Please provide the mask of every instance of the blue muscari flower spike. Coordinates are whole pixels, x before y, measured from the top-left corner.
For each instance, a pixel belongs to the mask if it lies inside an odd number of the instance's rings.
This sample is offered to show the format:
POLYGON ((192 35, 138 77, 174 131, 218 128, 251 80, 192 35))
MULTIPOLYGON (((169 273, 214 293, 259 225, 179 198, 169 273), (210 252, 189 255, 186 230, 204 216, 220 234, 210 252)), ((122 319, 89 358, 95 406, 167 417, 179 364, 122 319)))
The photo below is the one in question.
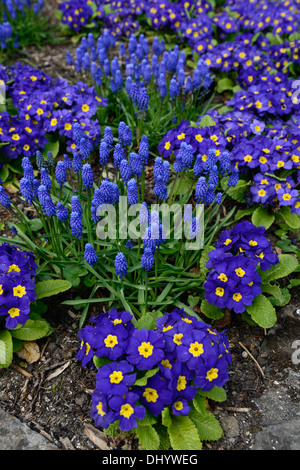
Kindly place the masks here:
POLYGON ((190 74, 187 78, 185 86, 185 94, 189 94, 191 91, 193 87, 192 85, 192 81, 190 76, 190 74))
POLYGON ((122 138, 123 140, 123 144, 126 146, 130 146, 132 143, 132 133, 130 127, 126 125, 126 127, 124 129, 122 138))
POLYGON ((96 76, 98 68, 96 62, 92 62, 91 65, 91 69, 90 67, 91 74, 93 78, 96 76))
POLYGON ((158 81, 158 85, 160 93, 161 98, 163 99, 167 94, 167 88, 165 76, 163 73, 160 73, 158 81))
POLYGON ((123 134, 124 130, 126 127, 126 123, 122 121, 121 120, 118 126, 118 139, 120 144, 124 143, 123 142, 123 134))
POLYGON ((103 138, 104 140, 107 144, 110 149, 113 145, 113 134, 111 129, 112 128, 108 126, 106 127, 105 128, 103 138))
POLYGON ((211 183, 208 187, 208 188, 204 197, 204 204, 209 205, 214 201, 215 197, 215 186, 212 184, 211 183))
POLYGON ((152 51, 153 51, 155 55, 160 55, 160 48, 159 39, 156 35, 153 39, 152 46, 152 51))
POLYGON ((208 152, 207 159, 204 166, 204 171, 209 171, 213 168, 217 161, 216 157, 216 153, 215 149, 210 149, 208 152))
POLYGON ((43 211, 45 207, 45 203, 48 196, 49 198, 49 193, 44 185, 40 185, 38 189, 38 199, 42 209, 43 211))
POLYGON ((47 170, 48 166, 47 161, 46 162, 40 151, 36 151, 36 163, 39 170, 43 169, 41 168, 46 168, 47 170))
POLYGON ((142 264, 142 268, 148 271, 150 271, 154 264, 155 260, 153 252, 151 248, 147 247, 146 247, 142 255, 141 260, 142 264))
POLYGON ((118 69, 115 74, 115 82, 117 91, 121 89, 122 89, 123 83, 123 77, 121 71, 118 69))
POLYGON ((152 76, 152 72, 151 69, 150 64, 146 64, 144 67, 143 72, 143 77, 146 84, 149 84, 151 80, 152 76))
POLYGON ((64 205, 60 202, 58 202, 56 208, 56 213, 57 219, 64 223, 68 218, 68 211, 64 205))
POLYGON ((4 208, 8 209, 11 205, 10 199, 8 195, 2 185, 0 185, 0 206, 1 204, 4 208))
POLYGON ((110 151, 109 148, 109 146, 106 141, 102 139, 100 143, 99 152, 100 163, 101 165, 105 165, 108 163, 110 151))
POLYGON ((130 205, 138 204, 139 200, 138 192, 138 188, 137 181, 133 178, 129 180, 127 186, 127 193, 128 201, 130 205))
POLYGON ((137 107, 139 110, 143 110, 147 111, 150 99, 146 88, 145 87, 141 87, 140 89, 139 87, 139 93, 137 99, 137 107))
POLYGON ((125 153, 120 143, 117 143, 115 146, 113 154, 114 162, 114 166, 115 168, 119 168, 122 160, 125 159, 125 153))
POLYGON ((149 211, 146 202, 143 202, 140 209, 139 216, 139 223, 144 226, 147 227, 149 224, 149 211))
POLYGON ((133 248, 134 244, 133 243, 131 240, 129 240, 125 243, 127 244, 125 245, 127 249, 129 249, 133 248))
POLYGON ((164 172, 163 159, 160 157, 156 157, 154 163, 153 169, 154 179, 155 183, 157 181, 159 177, 163 178, 164 172))
POLYGON ((49 167, 54 167, 55 163, 55 161, 53 155, 51 151, 48 151, 47 154, 47 162, 49 167))
POLYGON ((212 169, 210 170, 209 175, 208 181, 208 185, 213 184, 215 187, 218 183, 219 179, 219 174, 217 165, 214 165, 212 169))
POLYGON ((204 176, 200 176, 196 184, 195 191, 195 198, 196 202, 203 202, 207 189, 207 182, 205 177, 204 176))
POLYGON ((195 175, 196 176, 200 176, 202 174, 203 170, 203 164, 202 155, 198 154, 200 155, 197 155, 195 163, 194 162, 193 172, 195 175))
POLYGON ((131 179, 132 175, 132 171, 128 161, 125 159, 124 158, 121 162, 120 167, 120 173, 121 177, 125 184, 131 179))
POLYGON ((45 201, 45 205, 44 208, 46 216, 50 217, 54 217, 56 214, 56 210, 55 205, 50 196, 48 196, 45 201))
POLYGON ((78 196, 72 196, 71 201, 71 212, 75 212, 79 215, 81 216, 83 213, 82 207, 78 196))
POLYGON ((83 228, 82 225, 82 216, 76 212, 72 212, 70 218, 70 222, 71 234, 78 239, 81 239, 82 235, 83 228))
POLYGON ((123 253, 119 253, 116 255, 115 262, 115 267, 116 275, 120 277, 120 278, 125 277, 126 277, 127 273, 127 261, 123 253))
POLYGON ((98 259, 96 251, 94 249, 90 243, 85 244, 84 257, 86 261, 89 265, 93 266, 97 263, 98 259))
POLYGON ((159 176, 156 180, 154 187, 154 193, 158 198, 160 200, 165 200, 167 197, 168 193, 168 189, 166 184, 164 183, 163 178, 162 176, 159 176))
POLYGON ((110 88, 113 93, 117 93, 118 92, 118 88, 115 80, 113 77, 111 77, 110 82, 110 88))
POLYGON ((35 198, 34 192, 33 191, 32 182, 26 178, 24 176, 20 181, 20 189, 22 196, 27 203, 32 204, 32 203, 35 198))
POLYGON ((93 188, 93 172, 91 167, 90 164, 87 163, 83 165, 82 172, 82 185, 84 189, 89 189, 93 188))
POLYGON ((177 82, 176 79, 172 78, 169 85, 169 95, 172 99, 176 99, 179 94, 179 87, 177 82))
POLYGON ((139 150, 138 152, 141 159, 144 165, 146 165, 148 164, 149 154, 149 143, 147 135, 144 134, 141 139, 140 141, 139 150))
POLYGON ((119 49, 121 57, 122 56, 126 55, 126 50, 123 42, 121 42, 120 45, 120 49, 119 49))
POLYGON ((67 179, 67 169, 64 161, 58 161, 56 166, 55 173, 55 177, 58 183, 62 186, 66 183, 67 179))
POLYGON ((93 146, 90 140, 86 135, 85 137, 81 138, 79 145, 79 152, 82 158, 82 159, 86 160, 89 156, 92 150, 93 150, 93 146))
POLYGON ((184 86, 185 80, 185 76, 184 69, 182 68, 180 68, 177 73, 177 81, 180 88, 183 88, 184 86))
POLYGON ((85 135, 80 124, 76 122, 76 123, 73 124, 72 131, 73 140, 75 141, 76 145, 79 145, 81 140, 81 139, 85 137, 85 135))
POLYGON ((67 169, 71 169, 72 167, 72 162, 70 158, 67 154, 65 154, 63 155, 65 164, 67 169))
POLYGON ((167 184, 169 182, 170 174, 170 164, 166 159, 163 163, 164 170, 163 173, 163 182, 167 184))
POLYGON ((175 173, 178 173, 184 170, 184 165, 182 161, 182 155, 180 151, 179 151, 176 157, 174 162, 173 167, 175 173))
POLYGON ((52 182, 50 177, 45 167, 40 170, 41 180, 41 184, 45 186, 46 187, 49 192, 52 186, 52 182))
POLYGON ((132 78, 133 77, 129 76, 126 78, 125 85, 125 89, 128 95, 130 96, 131 89, 133 84, 132 78))
POLYGON ((228 187, 232 186, 235 187, 239 180, 239 170, 236 168, 234 168, 230 176, 229 175, 228 183, 228 187))
POLYGON ((83 69, 87 71, 88 70, 90 69, 91 63, 90 57, 88 52, 86 52, 83 57, 82 64, 83 69))
POLYGON ((228 151, 224 151, 222 154, 222 156, 220 159, 220 166, 219 164, 220 173, 221 173, 223 177, 224 175, 229 173, 231 164, 231 160, 230 155, 228 151))
POLYGON ((187 144, 184 142, 182 142, 180 149, 180 151, 182 155, 182 162, 185 168, 191 168, 194 156, 193 155, 193 148, 192 146, 187 144))
POLYGON ((133 175, 136 176, 141 176, 143 171, 143 163, 139 155, 140 154, 134 153, 136 152, 131 152, 129 156, 129 164, 133 175))
POLYGON ((78 174, 79 174, 82 168, 82 163, 79 155, 76 151, 73 156, 73 163, 72 161, 73 170, 78 174))
POLYGON ((196 238, 200 232, 201 228, 200 223, 200 221, 198 217, 193 217, 192 219, 189 233, 189 237, 192 239, 196 238))
POLYGON ((110 75, 110 63, 108 59, 105 59, 104 62, 103 66, 104 72, 105 75, 108 76, 110 75))
POLYGON ((38 189, 40 185, 39 181, 36 179, 34 179, 32 183, 34 195, 35 195, 35 199, 38 200, 38 189))
POLYGON ((69 51, 70 50, 67 50, 66 55, 66 61, 69 66, 73 65, 73 59, 69 51))
POLYGON ((220 192, 219 191, 216 195, 215 200, 216 204, 221 204, 223 196, 224 195, 220 192))

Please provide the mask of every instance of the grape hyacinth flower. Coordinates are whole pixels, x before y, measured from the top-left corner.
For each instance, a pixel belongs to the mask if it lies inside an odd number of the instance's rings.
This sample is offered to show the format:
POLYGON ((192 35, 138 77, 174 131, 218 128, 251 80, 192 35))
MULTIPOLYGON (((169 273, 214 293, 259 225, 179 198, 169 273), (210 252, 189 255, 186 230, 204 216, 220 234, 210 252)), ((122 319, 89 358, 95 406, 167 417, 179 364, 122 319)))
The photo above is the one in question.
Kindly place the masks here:
POLYGON ((88 264, 92 266, 93 266, 97 263, 98 259, 96 252, 90 243, 87 243, 85 246, 84 257, 88 264))
POLYGON ((115 262, 115 267, 116 275, 120 277, 120 278, 125 277, 126 277, 127 273, 127 261, 123 253, 119 253, 116 255, 115 262))
POLYGON ((93 188, 94 181, 93 180, 93 172, 91 167, 90 164, 87 163, 83 165, 82 170, 82 185, 84 189, 88 190, 93 188))

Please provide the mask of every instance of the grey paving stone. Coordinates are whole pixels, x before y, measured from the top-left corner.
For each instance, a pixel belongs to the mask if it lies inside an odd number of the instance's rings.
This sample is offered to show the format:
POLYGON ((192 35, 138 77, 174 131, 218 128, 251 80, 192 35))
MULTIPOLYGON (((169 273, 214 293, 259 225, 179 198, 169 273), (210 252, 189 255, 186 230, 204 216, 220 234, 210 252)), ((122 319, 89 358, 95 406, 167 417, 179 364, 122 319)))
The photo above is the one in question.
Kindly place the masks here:
POLYGON ((58 450, 58 448, 47 439, 40 434, 32 430, 26 425, 13 416, 9 414, 0 408, 0 450, 58 450))

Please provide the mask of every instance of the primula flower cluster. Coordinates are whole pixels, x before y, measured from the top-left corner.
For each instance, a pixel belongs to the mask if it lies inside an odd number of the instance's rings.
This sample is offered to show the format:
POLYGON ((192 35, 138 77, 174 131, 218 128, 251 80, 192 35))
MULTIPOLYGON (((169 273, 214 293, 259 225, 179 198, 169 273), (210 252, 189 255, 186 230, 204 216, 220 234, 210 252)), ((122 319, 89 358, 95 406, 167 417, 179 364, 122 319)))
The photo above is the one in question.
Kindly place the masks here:
POLYGON ((209 259, 206 266, 209 270, 206 281, 204 284, 205 294, 205 298, 211 305, 215 305, 221 309, 226 308, 231 309, 236 313, 243 313, 247 306, 251 305, 255 297, 261 294, 261 278, 257 270, 258 266, 263 272, 280 262, 277 254, 272 249, 269 241, 264 234, 266 228, 262 227, 257 227, 247 221, 242 221, 235 226, 232 230, 224 230, 221 234, 216 244, 216 249, 208 253, 209 259))
POLYGON ((25 324, 29 318, 30 304, 36 299, 35 286, 35 279, 37 266, 35 262, 35 257, 32 252, 22 251, 16 246, 6 243, 0 244, 0 318, 5 318, 5 324, 8 329, 13 329, 20 325, 25 324))
POLYGON ((43 151, 48 141, 46 134, 57 132, 65 141, 67 149, 74 153, 77 149, 76 143, 73 139, 73 122, 80 122, 85 136, 94 146, 98 142, 101 131, 99 123, 95 116, 98 106, 107 106, 107 101, 98 96, 94 89, 81 82, 70 86, 65 79, 55 79, 41 71, 30 66, 17 63, 9 67, 0 67, 0 77, 6 84, 6 96, 11 99, 15 111, 5 111, 0 114, 0 142, 8 144, 3 146, 2 150, 7 157, 15 159, 21 155, 29 157, 35 155, 36 151, 43 151))
POLYGON ((96 372, 96 387, 92 395, 92 404, 91 415, 97 427, 106 428, 112 423, 118 420, 120 430, 129 431, 137 427, 138 421, 144 419, 147 409, 155 417, 162 413, 164 407, 169 407, 173 415, 188 415, 191 402, 199 389, 209 391, 215 386, 222 387, 228 379, 228 368, 232 361, 228 341, 224 332, 218 332, 202 321, 185 314, 184 309, 176 309, 164 315, 156 320, 155 330, 139 329, 134 326, 131 313, 125 311, 119 312, 114 308, 105 314, 101 314, 91 319, 93 325, 88 325, 81 329, 78 335, 81 341, 76 358, 81 361, 84 367, 95 367, 98 358, 105 362, 96 372), (144 372, 155 371, 144 386, 136 385, 136 381, 144 372))

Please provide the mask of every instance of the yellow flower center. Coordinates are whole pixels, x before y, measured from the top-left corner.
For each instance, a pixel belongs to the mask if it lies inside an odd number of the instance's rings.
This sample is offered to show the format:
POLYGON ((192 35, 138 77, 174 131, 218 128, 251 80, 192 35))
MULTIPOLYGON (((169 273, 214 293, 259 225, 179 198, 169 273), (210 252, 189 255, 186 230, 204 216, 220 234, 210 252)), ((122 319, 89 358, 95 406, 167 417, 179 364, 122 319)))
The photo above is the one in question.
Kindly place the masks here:
POLYGON ((17 285, 19 286, 13 288, 13 295, 16 297, 22 298, 25 294, 26 296, 26 288, 20 285, 17 285))
POLYGON ((203 344, 199 343, 197 341, 195 342, 190 344, 189 352, 194 356, 192 357, 199 357, 202 353, 203 355, 204 350, 203 348, 203 344))
POLYGON ((117 344, 118 344, 117 336, 109 334, 104 340, 105 346, 111 348, 112 348, 117 344))
POLYGON ((224 293, 224 289, 220 287, 217 287, 215 293, 217 296, 222 297, 223 297, 224 293))
POLYGON ((119 384, 123 379, 124 378, 122 372, 120 371, 113 371, 113 373, 109 375, 110 383, 112 383, 119 384))
POLYGON ((146 398, 147 402, 156 402, 159 396, 156 390, 152 388, 145 388, 145 390, 143 394, 144 397, 146 398))
POLYGON ((173 338, 173 343, 174 341, 177 345, 181 345, 182 344, 181 341, 180 341, 183 336, 183 334, 182 333, 178 333, 174 335, 173 338))
POLYGON ((153 345, 149 342, 142 342, 142 343, 138 348, 139 354, 147 358, 153 354, 153 345))
POLYGON ((223 282, 227 282, 228 280, 228 278, 225 273, 221 273, 218 277, 218 279, 219 279, 223 282))
POLYGON ((20 272, 21 270, 17 265, 13 264, 11 265, 10 265, 8 270, 7 273, 14 272, 20 272))
POLYGON ((126 418, 130 418, 130 417, 134 412, 134 410, 130 404, 125 404, 121 406, 120 415, 125 417, 126 418))
POLYGON ((8 311, 8 315, 9 314, 11 318, 13 318, 17 316, 19 316, 20 312, 20 309, 16 308, 12 308, 8 311))
POLYGON ((102 416, 102 417, 106 414, 103 410, 103 403, 101 402, 99 402, 96 408, 97 408, 98 414, 102 416))
POLYGON ((183 409, 183 405, 181 401, 177 401, 174 405, 174 408, 178 411, 182 410, 183 409))
POLYGON ((218 378, 218 369, 214 368, 211 368, 208 372, 207 370, 206 379, 210 381, 210 382, 215 379, 218 378))
POLYGON ((237 276, 239 277, 243 277, 245 275, 245 271, 241 268, 239 268, 235 270, 237 276))
POLYGON ((180 376, 178 377, 177 386, 177 391, 185 390, 186 386, 186 377, 184 376, 180 376))
POLYGON ((242 295, 239 293, 235 293, 233 296, 233 300, 235 300, 237 302, 241 300, 242 299, 242 295))

